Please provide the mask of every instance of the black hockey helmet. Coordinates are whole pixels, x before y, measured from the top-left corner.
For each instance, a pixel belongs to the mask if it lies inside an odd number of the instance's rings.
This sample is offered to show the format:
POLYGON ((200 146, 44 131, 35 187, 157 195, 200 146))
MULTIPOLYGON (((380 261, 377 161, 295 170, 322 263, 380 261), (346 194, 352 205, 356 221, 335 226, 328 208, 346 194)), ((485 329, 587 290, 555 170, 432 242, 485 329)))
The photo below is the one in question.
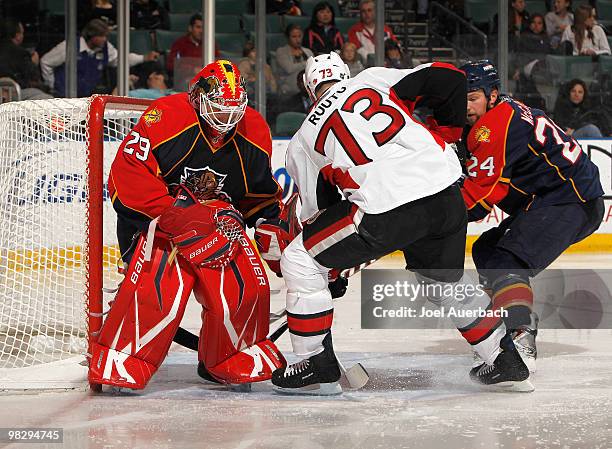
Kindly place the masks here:
POLYGON ((465 72, 467 79, 467 88, 468 92, 473 92, 482 89, 487 97, 490 97, 492 89, 496 89, 499 90, 501 83, 497 70, 490 60, 484 60, 468 62, 459 68, 465 72))

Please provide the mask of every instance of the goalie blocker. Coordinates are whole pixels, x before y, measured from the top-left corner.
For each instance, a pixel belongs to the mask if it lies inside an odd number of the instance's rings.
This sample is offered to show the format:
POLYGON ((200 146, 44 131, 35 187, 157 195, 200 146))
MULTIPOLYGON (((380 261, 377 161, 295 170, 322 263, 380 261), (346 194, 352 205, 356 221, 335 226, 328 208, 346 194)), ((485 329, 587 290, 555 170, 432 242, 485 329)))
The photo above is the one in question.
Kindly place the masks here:
POLYGON ((282 355, 273 342, 266 338, 269 328, 269 285, 263 264, 245 233, 241 216, 227 203, 215 200, 204 205, 197 202, 190 192, 182 189, 173 206, 152 223, 148 235, 141 235, 126 275, 113 304, 92 348, 89 370, 89 384, 104 384, 135 389, 143 389, 165 358, 184 313, 191 291, 203 308, 198 359, 215 379, 224 384, 239 384, 268 380, 274 370, 286 364, 282 355))

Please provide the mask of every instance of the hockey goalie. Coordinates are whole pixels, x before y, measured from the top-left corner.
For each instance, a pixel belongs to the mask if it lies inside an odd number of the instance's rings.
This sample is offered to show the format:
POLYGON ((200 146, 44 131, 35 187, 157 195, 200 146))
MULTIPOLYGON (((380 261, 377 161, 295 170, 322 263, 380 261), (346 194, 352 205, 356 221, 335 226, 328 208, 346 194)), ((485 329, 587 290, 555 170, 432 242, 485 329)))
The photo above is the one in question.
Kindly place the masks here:
POLYGON ((165 358, 184 313, 191 291, 203 308, 198 359, 205 368, 210 380, 226 384, 241 384, 268 380, 273 370, 285 365, 285 360, 273 342, 267 338, 269 323, 269 285, 263 263, 245 232, 241 215, 227 203, 215 199, 202 205, 188 190, 184 189, 178 194, 175 204, 149 225, 149 232, 141 234, 125 277, 97 339, 92 345, 89 380, 93 384, 105 384, 136 389, 143 389, 165 358))
POLYGON ((117 233, 123 261, 129 264, 125 278, 93 346, 90 363, 90 384, 108 384, 121 387, 144 388, 164 359, 182 318, 191 290, 203 308, 198 353, 198 373, 207 379, 227 384, 244 384, 269 379, 273 370, 286 364, 275 344, 266 338, 269 326, 269 286, 262 258, 274 272, 279 273, 281 252, 291 239, 287 222, 283 217, 282 190, 272 175, 270 161, 272 148, 269 127, 263 118, 247 104, 246 89, 237 67, 229 61, 219 60, 204 67, 191 81, 189 91, 155 100, 122 143, 112 165, 108 183, 110 196, 117 215, 117 233), (245 233, 245 226, 254 227, 259 255, 245 233))

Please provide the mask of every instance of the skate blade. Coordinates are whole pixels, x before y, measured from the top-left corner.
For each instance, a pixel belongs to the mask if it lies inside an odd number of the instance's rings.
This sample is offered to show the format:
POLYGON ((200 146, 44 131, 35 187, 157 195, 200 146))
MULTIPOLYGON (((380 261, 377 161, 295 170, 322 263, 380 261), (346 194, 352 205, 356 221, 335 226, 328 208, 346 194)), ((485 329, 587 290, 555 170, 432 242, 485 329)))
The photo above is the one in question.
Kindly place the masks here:
POLYGON ((512 392, 527 393, 532 392, 536 389, 529 379, 522 381, 513 381, 501 382, 497 384, 484 385, 482 386, 492 391, 507 392, 512 392))
POLYGON ((343 390, 338 382, 331 383, 314 384, 299 388, 284 388, 273 385, 273 389, 276 393, 286 395, 298 395, 321 396, 329 396, 342 394, 343 390))

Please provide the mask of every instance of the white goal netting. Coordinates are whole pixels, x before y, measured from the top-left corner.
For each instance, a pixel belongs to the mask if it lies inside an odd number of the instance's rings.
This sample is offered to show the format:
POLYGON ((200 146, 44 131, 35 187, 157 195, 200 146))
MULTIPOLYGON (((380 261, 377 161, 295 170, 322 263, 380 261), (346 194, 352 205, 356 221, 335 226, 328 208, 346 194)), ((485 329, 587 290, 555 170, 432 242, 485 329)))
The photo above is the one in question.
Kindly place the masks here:
MULTIPOLYGON (((90 196, 88 184, 90 151, 99 151, 90 136, 97 136, 94 121, 90 119, 93 108, 92 98, 13 102, 0 105, 0 381, 2 371, 59 361, 86 352, 88 337, 87 319, 88 302, 91 295, 86 269, 89 242, 87 229, 91 226, 87 207, 90 196)), ((147 106, 124 104, 119 97, 102 108, 104 116, 103 137, 104 183, 107 178, 112 160, 122 139, 131 129, 147 106)), ((119 279, 115 266, 118 255, 115 232, 115 217, 105 184, 103 198, 104 286, 114 286, 119 279)))

